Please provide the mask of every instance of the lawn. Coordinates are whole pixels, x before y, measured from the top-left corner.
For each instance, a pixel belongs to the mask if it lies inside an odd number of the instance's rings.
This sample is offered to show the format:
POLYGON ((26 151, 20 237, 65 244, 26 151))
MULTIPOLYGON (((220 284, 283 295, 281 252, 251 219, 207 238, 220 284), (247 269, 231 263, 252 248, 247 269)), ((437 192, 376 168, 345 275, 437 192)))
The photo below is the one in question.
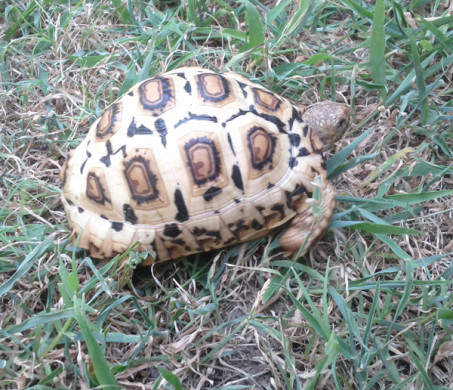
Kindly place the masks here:
POLYGON ((4 0, 0 7, 0 388, 5 389, 325 389, 445 389, 453 387, 453 20, 453 1, 315 1, 196 0, 174 1, 114 0, 4 0), (303 259, 290 259, 278 250, 282 228, 257 241, 146 267, 136 266, 146 255, 130 251, 113 259, 95 260, 73 245, 70 228, 60 200, 60 170, 70 150, 81 142, 94 119, 139 81, 182 66, 202 66, 215 71, 234 71, 292 101, 306 105, 327 100, 350 103, 353 119, 349 130, 328 154, 327 174, 338 190, 337 205, 331 227, 303 259))

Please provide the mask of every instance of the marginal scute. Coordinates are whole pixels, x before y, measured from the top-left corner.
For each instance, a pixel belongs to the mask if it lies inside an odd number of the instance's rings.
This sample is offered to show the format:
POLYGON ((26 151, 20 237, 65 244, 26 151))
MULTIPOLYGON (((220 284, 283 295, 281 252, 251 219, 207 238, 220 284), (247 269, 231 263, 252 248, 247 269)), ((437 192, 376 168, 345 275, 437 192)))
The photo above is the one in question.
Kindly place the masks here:
POLYGON ((170 223, 172 224, 165 225, 164 233, 166 236, 174 238, 179 236, 181 233, 181 231, 179 229, 177 224, 175 223, 170 223))
POLYGON ((249 223, 248 223, 243 219, 238 219, 232 223, 228 224, 228 226, 230 230, 236 237, 239 242, 245 239, 245 238, 250 232, 249 227, 249 223))
POLYGON ((263 229, 265 227, 262 224, 255 219, 253 219, 251 225, 252 229, 257 230, 258 230, 258 231, 263 229))
POLYGON ((63 164, 59 175, 62 189, 65 190, 66 182, 66 173, 68 168, 69 158, 69 156, 64 162, 63 164))
POLYGON ((301 210, 301 209, 304 205, 308 196, 309 195, 307 190, 305 189, 303 185, 299 184, 297 184, 292 191, 285 191, 285 195, 287 200, 287 207, 297 212, 301 210))
POLYGON ((196 242, 200 249, 205 251, 210 250, 219 246, 223 241, 226 237, 230 238, 231 234, 223 229, 221 223, 217 217, 211 217, 211 219, 206 221, 205 225, 209 226, 209 231, 206 227, 200 226, 196 226, 191 229, 191 232, 196 242), (222 229, 223 231, 223 236, 222 233, 222 229))
POLYGON ((271 210, 279 213, 280 215, 280 219, 283 219, 285 215, 284 208, 283 204, 277 203, 271 207, 271 210))
POLYGON ((123 222, 112 221, 112 226, 113 230, 117 231, 115 232, 120 232, 123 228, 124 225, 123 222))

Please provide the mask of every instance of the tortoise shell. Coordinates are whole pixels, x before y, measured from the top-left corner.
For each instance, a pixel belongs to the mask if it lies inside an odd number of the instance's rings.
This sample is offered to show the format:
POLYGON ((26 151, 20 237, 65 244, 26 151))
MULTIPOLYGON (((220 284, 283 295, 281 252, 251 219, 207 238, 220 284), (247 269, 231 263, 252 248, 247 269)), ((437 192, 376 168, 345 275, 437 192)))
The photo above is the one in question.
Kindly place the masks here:
POLYGON ((75 234, 79 237, 78 246, 89 250, 93 257, 106 258, 123 252, 138 240, 138 250, 156 251, 156 261, 174 259, 188 254, 210 250, 260 237, 307 209, 312 194, 315 175, 325 176, 323 145, 303 120, 301 111, 283 98, 237 74, 219 74, 201 68, 181 68, 144 81, 135 86, 93 123, 86 137, 76 149, 71 152, 61 171, 63 205, 75 234))

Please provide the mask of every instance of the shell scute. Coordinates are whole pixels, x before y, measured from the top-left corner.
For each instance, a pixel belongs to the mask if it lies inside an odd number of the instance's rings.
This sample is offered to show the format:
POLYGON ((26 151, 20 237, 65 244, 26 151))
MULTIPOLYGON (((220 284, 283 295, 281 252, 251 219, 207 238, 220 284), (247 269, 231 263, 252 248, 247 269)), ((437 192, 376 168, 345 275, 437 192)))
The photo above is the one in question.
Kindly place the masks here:
POLYGON ((157 179, 156 175, 149 169, 150 162, 139 156, 138 157, 134 157, 125 163, 125 168, 124 173, 126 177, 132 197, 138 204, 154 200, 160 196, 156 186, 157 179))
POLYGON ((271 164, 274 157, 277 144, 277 138, 271 134, 270 134, 262 127, 255 126, 247 131, 247 143, 250 154, 250 159, 252 167, 256 170, 262 170, 267 164, 271 164))
POLYGON ((219 153, 218 139, 213 139, 208 136, 201 136, 203 137, 192 138, 184 144, 185 156, 187 160, 187 164, 190 168, 193 181, 195 185, 200 186, 205 183, 213 181, 218 178, 221 172, 221 165, 219 153))
POLYGON ((152 115, 156 116, 165 112, 175 107, 175 93, 173 80, 165 77, 157 77, 151 79, 145 80, 139 87, 140 102, 145 112, 148 111, 152 115))
POLYGON ((97 140, 101 141, 105 140, 109 138, 121 129, 122 113, 122 105, 119 103, 114 103, 110 108, 105 111, 99 120, 96 125, 96 134, 97 140))
POLYGON ((90 171, 87 176, 86 185, 86 194, 87 198, 94 202, 104 206, 106 202, 111 203, 111 198, 107 183, 104 174, 100 169, 96 171, 90 171))
POLYGON ((201 104, 206 105, 213 105, 217 107, 222 107, 234 100, 234 94, 231 89, 229 81, 224 77, 220 75, 211 73, 204 73, 196 76, 198 89, 201 104))
POLYGON ((252 88, 254 95, 254 100, 258 107, 265 110, 272 112, 277 112, 281 104, 281 100, 272 93, 259 88, 252 88))
MULTIPOLYGON (((124 186, 122 188, 127 187, 128 191, 128 198, 132 209, 139 210, 147 210, 158 209, 166 206, 170 203, 161 173, 152 150, 148 148, 137 148, 129 152, 127 157, 123 161, 123 168, 122 173, 124 186)), ((144 223, 144 219, 140 218, 138 223, 144 223)))

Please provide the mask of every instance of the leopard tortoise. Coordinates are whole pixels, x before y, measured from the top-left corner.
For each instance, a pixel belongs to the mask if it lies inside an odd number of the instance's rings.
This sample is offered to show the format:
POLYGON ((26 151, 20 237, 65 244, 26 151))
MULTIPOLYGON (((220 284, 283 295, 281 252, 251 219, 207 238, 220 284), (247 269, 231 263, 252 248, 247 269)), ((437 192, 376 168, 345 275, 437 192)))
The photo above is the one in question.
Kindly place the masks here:
POLYGON ((330 225, 335 199, 335 189, 324 180, 320 186, 321 210, 314 221, 312 196, 316 177, 325 178, 325 160, 323 147, 341 137, 349 123, 349 107, 343 104, 323 103, 303 111, 281 97, 237 74, 231 73, 220 74, 200 68, 180 68, 139 83, 109 108, 92 125, 86 137, 65 162, 61 173, 63 205, 80 247, 89 250, 92 257, 107 258, 123 252, 138 240, 138 250, 155 250, 156 259, 149 257, 145 264, 177 258, 188 254, 215 249, 264 236, 272 229, 292 219, 292 224, 281 237, 280 243, 283 250, 292 253, 297 252, 303 244, 306 249, 330 225))

